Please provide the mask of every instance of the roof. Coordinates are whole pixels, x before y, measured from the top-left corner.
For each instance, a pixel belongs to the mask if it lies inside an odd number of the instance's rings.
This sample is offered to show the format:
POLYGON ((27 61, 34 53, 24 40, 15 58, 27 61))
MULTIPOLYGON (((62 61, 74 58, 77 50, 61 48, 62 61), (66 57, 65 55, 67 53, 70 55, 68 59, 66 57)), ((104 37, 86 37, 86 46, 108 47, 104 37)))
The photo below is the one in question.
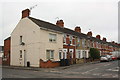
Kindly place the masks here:
POLYGON ((115 47, 119 47, 119 46, 111 44, 110 42, 106 42, 102 40, 98 39, 94 37, 87 36, 87 35, 82 33, 76 32, 75 31, 64 27, 64 28, 58 26, 52 23, 48 22, 38 19, 33 18, 31 17, 27 17, 40 27, 46 28, 49 29, 56 31, 57 31, 69 34, 82 38, 89 39, 93 41, 97 41, 97 42, 110 45, 115 47))
POLYGON ((88 37, 84 34, 81 34, 70 29, 64 27, 64 28, 58 26, 54 24, 44 21, 30 17, 28 17, 28 18, 38 25, 40 27, 41 27, 53 30, 65 33, 77 36, 81 36, 82 38, 85 37, 83 38, 87 37, 86 38, 88 37))
POLYGON ((7 40, 10 40, 12 38, 10 37, 7 38, 3 41, 7 40))

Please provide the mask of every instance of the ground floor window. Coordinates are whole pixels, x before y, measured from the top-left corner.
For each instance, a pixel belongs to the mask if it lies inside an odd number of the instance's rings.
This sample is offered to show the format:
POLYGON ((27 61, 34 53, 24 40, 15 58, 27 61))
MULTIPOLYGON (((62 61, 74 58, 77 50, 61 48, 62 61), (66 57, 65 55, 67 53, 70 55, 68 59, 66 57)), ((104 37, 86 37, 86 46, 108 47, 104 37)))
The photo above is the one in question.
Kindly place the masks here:
POLYGON ((47 59, 54 59, 54 50, 48 50, 47 49, 46 54, 47 59))
POLYGON ((82 52, 78 51, 78 58, 81 58, 81 53, 82 52))
POLYGON ((22 58, 22 50, 20 50, 20 58, 22 58))
POLYGON ((86 58, 87 56, 87 51, 83 51, 83 57, 86 58))

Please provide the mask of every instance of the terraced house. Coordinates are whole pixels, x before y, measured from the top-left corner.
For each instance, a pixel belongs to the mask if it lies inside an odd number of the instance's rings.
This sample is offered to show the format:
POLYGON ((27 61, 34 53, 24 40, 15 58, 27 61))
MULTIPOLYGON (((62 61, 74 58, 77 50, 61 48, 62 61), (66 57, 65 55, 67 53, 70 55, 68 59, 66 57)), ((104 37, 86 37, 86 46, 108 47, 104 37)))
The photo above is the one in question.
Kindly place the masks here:
MULTIPOLYGON (((92 36, 92 32, 91 31, 86 34, 84 34, 81 32, 81 28, 77 26, 74 30, 69 29, 64 26, 64 21, 62 20, 58 20, 56 23, 56 24, 51 23, 38 19, 28 16, 30 15, 30 10, 28 9, 22 11, 22 17, 18 24, 11 34, 11 52, 10 61, 10 65, 17 66, 44 67, 55 67, 60 66, 60 62, 62 62, 62 60, 67 60, 68 63, 71 64, 81 63, 84 62, 84 59, 88 59, 89 57, 89 52, 90 48, 98 48, 100 51, 102 56, 102 54, 104 54, 108 53, 111 51, 119 50, 119 48, 118 44, 107 42, 105 38, 102 40, 100 39, 100 35, 98 35, 95 37, 92 36)), ((66 62, 65 63, 66 65, 66 62)))

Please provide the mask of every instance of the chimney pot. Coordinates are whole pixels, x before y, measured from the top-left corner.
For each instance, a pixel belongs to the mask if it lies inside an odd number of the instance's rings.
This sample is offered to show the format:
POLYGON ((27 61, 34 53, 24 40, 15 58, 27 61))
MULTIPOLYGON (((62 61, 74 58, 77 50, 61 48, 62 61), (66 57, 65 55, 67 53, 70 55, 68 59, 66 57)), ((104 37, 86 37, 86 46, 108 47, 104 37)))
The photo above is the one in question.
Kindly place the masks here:
POLYGON ((102 37, 100 35, 96 35, 96 38, 99 39, 102 37))
POLYGON ((29 17, 30 13, 30 10, 28 9, 26 9, 22 11, 22 18, 29 17))
POLYGON ((79 27, 75 27, 75 31, 81 33, 81 28, 79 27))
POLYGON ((91 31, 87 33, 87 35, 92 37, 92 32, 91 31))
POLYGON ((102 40, 106 42, 108 40, 106 38, 102 38, 104 39, 102 40))
POLYGON ((58 20, 56 23, 56 25, 60 27, 64 27, 64 23, 63 20, 58 20))

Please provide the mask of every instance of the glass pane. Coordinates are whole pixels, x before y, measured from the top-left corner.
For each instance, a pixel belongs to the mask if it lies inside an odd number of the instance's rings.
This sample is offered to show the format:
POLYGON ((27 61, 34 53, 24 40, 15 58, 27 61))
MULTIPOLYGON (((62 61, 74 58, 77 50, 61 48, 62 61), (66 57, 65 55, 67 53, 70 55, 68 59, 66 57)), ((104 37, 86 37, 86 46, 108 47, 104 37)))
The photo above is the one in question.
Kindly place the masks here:
POLYGON ((61 59, 61 52, 59 52, 59 59, 61 59))
POLYGON ((50 51, 48 50, 47 49, 46 54, 47 59, 50 59, 50 51))
POLYGON ((51 59, 55 58, 54 57, 54 51, 51 51, 51 59))

